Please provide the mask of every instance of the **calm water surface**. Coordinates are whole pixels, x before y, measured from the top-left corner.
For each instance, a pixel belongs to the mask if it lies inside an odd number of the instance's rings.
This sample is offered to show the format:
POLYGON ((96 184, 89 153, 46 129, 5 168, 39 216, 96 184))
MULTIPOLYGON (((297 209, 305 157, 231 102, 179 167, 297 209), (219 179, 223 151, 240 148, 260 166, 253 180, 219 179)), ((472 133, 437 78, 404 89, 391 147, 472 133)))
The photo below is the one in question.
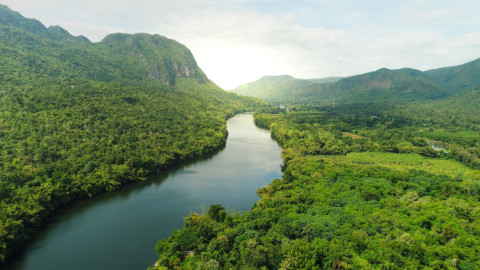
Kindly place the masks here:
POLYGON ((171 234, 172 230, 184 227, 183 217, 188 216, 190 211, 201 212, 202 203, 208 209, 209 204, 220 203, 228 209, 249 210, 258 199, 255 193, 258 188, 266 185, 276 178, 281 177, 281 149, 270 137, 270 133, 254 126, 252 114, 240 114, 228 120, 227 125, 229 133, 226 148, 211 158, 193 163, 167 172, 150 177, 147 181, 125 187, 121 190, 76 203, 70 208, 65 210, 44 227, 43 231, 3 268, 12 270, 29 269, 36 270, 79 269, 145 269, 155 262, 154 246, 158 240, 171 234))

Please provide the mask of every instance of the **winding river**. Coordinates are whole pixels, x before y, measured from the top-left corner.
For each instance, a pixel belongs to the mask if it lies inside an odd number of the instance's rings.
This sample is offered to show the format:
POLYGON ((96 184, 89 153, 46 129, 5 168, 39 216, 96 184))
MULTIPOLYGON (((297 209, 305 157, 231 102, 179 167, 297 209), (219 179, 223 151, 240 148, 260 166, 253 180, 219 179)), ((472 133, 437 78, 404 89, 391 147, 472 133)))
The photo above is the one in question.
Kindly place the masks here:
POLYGON ((281 177, 281 149, 270 137, 270 132, 254 126, 252 114, 239 114, 229 119, 227 123, 229 135, 225 149, 211 157, 191 164, 149 177, 147 181, 127 186, 120 190, 76 203, 53 218, 35 238, 15 256, 10 258, 5 270, 58 270, 113 269, 120 270, 145 269, 153 264, 157 258, 153 248, 157 241, 170 235, 173 229, 183 228, 183 218, 193 211, 200 213, 202 204, 207 208, 211 204, 220 203, 232 211, 249 210, 258 199, 255 193, 258 188, 266 185, 274 179, 281 177))

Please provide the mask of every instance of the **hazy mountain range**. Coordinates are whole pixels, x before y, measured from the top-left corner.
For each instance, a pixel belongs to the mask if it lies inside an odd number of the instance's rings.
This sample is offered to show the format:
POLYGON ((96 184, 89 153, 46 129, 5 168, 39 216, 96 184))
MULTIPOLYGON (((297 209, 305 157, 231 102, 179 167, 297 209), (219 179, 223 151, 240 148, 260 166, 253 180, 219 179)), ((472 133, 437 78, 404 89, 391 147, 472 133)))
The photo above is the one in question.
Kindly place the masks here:
POLYGON ((238 94, 251 96, 277 103, 287 103, 332 104, 333 100, 337 103, 377 103, 381 102, 399 104, 425 100, 435 100, 480 87, 480 59, 461 65, 431 70, 423 72, 419 70, 407 68, 392 70, 384 68, 371 72, 345 78, 330 78, 314 80, 297 79, 287 75, 279 76, 265 76, 258 80, 238 87, 231 91, 238 94))

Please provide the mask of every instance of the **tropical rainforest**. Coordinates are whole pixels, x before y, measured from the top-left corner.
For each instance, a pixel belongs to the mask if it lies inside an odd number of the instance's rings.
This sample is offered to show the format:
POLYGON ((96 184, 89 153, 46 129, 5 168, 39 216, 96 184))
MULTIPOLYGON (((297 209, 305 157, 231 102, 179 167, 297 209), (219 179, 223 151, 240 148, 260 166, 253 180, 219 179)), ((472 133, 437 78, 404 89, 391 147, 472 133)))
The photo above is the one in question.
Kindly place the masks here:
POLYGON ((424 72, 407 69, 393 71, 385 69, 332 82, 308 82, 288 76, 266 77, 241 88, 252 94, 284 105, 256 110, 254 117, 257 125, 270 130, 272 136, 283 148, 283 177, 258 190, 259 199, 248 213, 234 212, 217 203, 201 213, 193 213, 185 219, 185 228, 174 231, 170 237, 159 241, 156 247, 159 257, 155 269, 480 269, 480 113, 478 106, 480 99, 479 83, 480 59, 463 65, 424 72), (315 85, 320 88, 331 90, 337 95, 335 102, 322 91, 305 91, 315 85))
MULTIPOLYGON (((479 115, 478 110, 468 115, 456 109, 457 103, 449 99, 441 103, 394 108, 367 104, 360 104, 331 107, 300 105, 290 107, 288 112, 284 109, 260 109, 255 114, 256 124, 270 129, 272 136, 283 148, 283 178, 274 180, 267 186, 256 191, 260 199, 249 212, 237 213, 226 210, 223 205, 212 205, 209 210, 202 213, 193 213, 185 219, 185 228, 175 231, 169 238, 159 241, 156 248, 160 258, 155 269, 282 269, 480 269, 480 202, 479 115), (444 109, 433 108, 444 105, 444 109)), ((479 100, 480 93, 465 95, 474 107, 479 100)))
POLYGON ((140 34, 111 34, 96 44, 81 36, 73 36, 59 26, 46 27, 34 19, 28 19, 0 4, 0 261, 5 261, 9 255, 24 244, 56 210, 78 200, 118 189, 125 184, 143 180, 148 175, 215 152, 224 147, 227 135, 225 120, 238 112, 255 110, 255 124, 268 130, 283 149, 283 177, 256 191, 259 199, 248 212, 235 212, 220 204, 211 205, 207 210, 185 217, 185 227, 173 231, 170 237, 160 240, 154 250, 159 254, 154 269, 480 269, 480 97, 480 59, 461 65, 422 72, 414 69, 380 70, 351 77, 301 80, 289 76, 267 77, 239 88, 235 92, 265 99, 283 106, 273 106, 254 98, 225 92, 210 81, 197 65, 191 52, 180 43, 158 35, 140 34))
POLYGON ((103 192, 116 190, 123 184, 144 180, 146 175, 207 155, 223 147, 227 137, 226 119, 236 113, 264 105, 260 101, 225 92, 210 81, 198 67, 190 51, 177 42, 158 35, 136 34, 111 34, 99 43, 92 43, 86 38, 72 36, 65 30, 57 26, 46 28, 38 21, 26 18, 4 6, 0 7, 0 262, 29 239, 55 210, 75 200, 91 197, 103 192))

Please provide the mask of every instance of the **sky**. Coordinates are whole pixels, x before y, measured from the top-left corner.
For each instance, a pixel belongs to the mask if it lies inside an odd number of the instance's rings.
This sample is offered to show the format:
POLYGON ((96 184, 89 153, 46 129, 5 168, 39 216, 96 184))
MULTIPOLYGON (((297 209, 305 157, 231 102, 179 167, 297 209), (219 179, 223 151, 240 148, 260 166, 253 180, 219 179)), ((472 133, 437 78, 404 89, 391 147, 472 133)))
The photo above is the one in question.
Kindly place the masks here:
POLYGON ((349 76, 386 68, 394 69, 407 67, 425 70, 462 64, 480 58, 480 0, 296 0, 136 0, 132 1, 118 0, 0 0, 1 3, 29 18, 36 18, 47 26, 59 25, 74 35, 83 35, 97 43, 110 33, 144 33, 159 34, 175 40, 187 46, 192 52, 199 66, 214 83, 227 90, 258 79, 265 75, 289 75, 299 78, 321 78, 335 76, 349 76))

